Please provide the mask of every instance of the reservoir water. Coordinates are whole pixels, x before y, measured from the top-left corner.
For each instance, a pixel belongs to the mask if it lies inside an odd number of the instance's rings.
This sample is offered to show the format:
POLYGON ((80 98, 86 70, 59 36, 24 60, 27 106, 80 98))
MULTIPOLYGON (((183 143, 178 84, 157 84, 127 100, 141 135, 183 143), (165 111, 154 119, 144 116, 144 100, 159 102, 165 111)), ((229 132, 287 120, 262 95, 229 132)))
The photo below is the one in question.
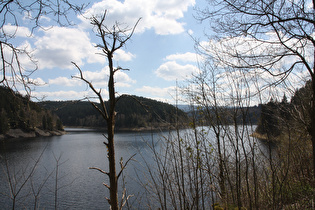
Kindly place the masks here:
MULTIPOLYGON (((35 204, 37 209, 78 209, 109 209, 108 203, 105 197, 109 195, 109 191, 103 184, 109 181, 107 175, 103 174, 97 170, 89 169, 91 167, 96 167, 108 172, 107 150, 103 143, 105 139, 102 131, 87 129, 68 129, 66 135, 49 137, 41 137, 25 139, 11 139, 1 142, 0 149, 0 209, 12 209, 12 204, 15 203, 15 209, 34 209, 35 204)), ((120 197, 123 189, 127 189, 126 195, 132 195, 129 200, 128 205, 133 207, 130 209, 147 209, 147 203, 148 199, 144 185, 150 181, 147 177, 147 167, 154 168, 155 164, 154 157, 150 149, 153 145, 158 152, 161 148, 162 142, 171 135, 176 135, 176 131, 170 132, 121 132, 115 134, 115 142, 117 169, 118 173, 120 168, 119 161, 121 160, 125 163, 129 158, 133 156, 132 160, 130 160, 119 181, 120 197)), ((209 139, 209 143, 213 144, 211 134, 207 134, 206 138, 209 139)), ((264 146, 258 141, 254 140, 256 145, 260 147, 264 146)), ((182 130, 183 136, 188 130, 182 130)))
MULTIPOLYGON (((108 183, 108 177, 96 170, 89 169, 89 167, 97 167, 105 171, 108 169, 107 152, 104 143, 105 139, 101 131, 84 129, 68 129, 66 135, 49 137, 41 137, 26 139, 11 139, 7 141, 1 142, 0 195, 0 203, 1 209, 12 209, 12 195, 17 193, 16 209, 30 209, 34 208, 35 202, 39 209, 55 209, 55 197, 58 209, 109 209, 109 205, 105 197, 109 195, 107 188, 102 183, 108 183), (23 187, 23 182, 32 171, 36 163, 36 167, 30 181, 23 187), (9 184, 15 192, 10 192, 9 184)), ((142 187, 138 180, 137 176, 141 176, 142 170, 141 161, 142 157, 146 157, 146 161, 150 164, 150 155, 146 155, 148 145, 153 143, 158 145, 159 133, 141 132, 125 132, 115 134, 116 158, 118 163, 121 157, 125 163, 132 155, 136 154, 128 164, 124 172, 127 194, 132 196, 138 199, 128 199, 135 206, 142 205, 141 197, 143 193, 142 187)), ((119 172, 120 167, 117 163, 117 169, 119 172)))

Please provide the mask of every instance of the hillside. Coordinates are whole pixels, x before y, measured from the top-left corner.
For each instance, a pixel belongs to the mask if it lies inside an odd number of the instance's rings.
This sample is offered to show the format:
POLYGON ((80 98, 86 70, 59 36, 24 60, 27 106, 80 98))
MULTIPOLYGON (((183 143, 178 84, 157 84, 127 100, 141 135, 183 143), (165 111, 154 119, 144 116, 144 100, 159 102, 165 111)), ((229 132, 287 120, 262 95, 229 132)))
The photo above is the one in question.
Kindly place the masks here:
POLYGON ((56 135, 58 130, 63 130, 63 126, 59 118, 48 110, 44 109, 36 103, 32 102, 26 97, 21 96, 20 94, 16 93, 9 89, 4 87, 0 87, 0 135, 8 137, 29 137, 41 135, 52 135, 52 130, 56 135))
MULTIPOLYGON (((187 115, 182 111, 169 104, 146 98, 136 96, 124 95, 117 101, 116 108, 117 115, 116 118, 116 129, 138 129, 161 128, 168 127, 175 124, 176 120, 176 113, 181 123, 187 119, 187 115)), ((103 127, 106 127, 106 122, 94 107, 89 102, 83 101, 46 101, 39 104, 57 114, 65 126, 103 127)))

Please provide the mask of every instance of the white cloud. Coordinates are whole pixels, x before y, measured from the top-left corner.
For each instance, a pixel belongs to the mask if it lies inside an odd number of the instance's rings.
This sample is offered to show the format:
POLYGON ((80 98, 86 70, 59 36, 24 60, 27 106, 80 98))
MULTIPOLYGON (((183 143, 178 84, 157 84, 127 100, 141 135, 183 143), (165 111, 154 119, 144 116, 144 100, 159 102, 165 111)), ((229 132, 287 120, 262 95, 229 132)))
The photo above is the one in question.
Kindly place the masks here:
POLYGON ((144 86, 141 88, 139 88, 135 90, 136 92, 140 93, 140 95, 144 94, 153 99, 161 101, 169 102, 169 101, 173 102, 173 98, 172 98, 175 94, 176 87, 174 86, 172 86, 164 88, 158 87, 144 86))
POLYGON ((124 50, 120 49, 119 49, 115 52, 114 57, 114 59, 118 61, 130 61, 134 58, 136 57, 136 56, 129 52, 125 52, 124 50))
POLYGON ((131 85, 136 83, 136 81, 130 78, 126 73, 122 71, 119 71, 115 73, 115 78, 116 84, 114 84, 118 87, 130 87, 131 85))
POLYGON ((183 80, 191 78, 193 74, 199 73, 199 70, 196 65, 198 60, 198 59, 202 58, 198 55, 199 54, 188 52, 184 53, 180 53, 168 55, 168 56, 164 59, 168 61, 164 63, 155 71, 156 75, 164 79, 169 81, 174 80, 183 80), (182 64, 184 63, 185 65, 182 64))
POLYGON ((159 97, 167 96, 171 93, 169 92, 173 92, 175 91, 175 87, 173 86, 164 88, 158 87, 144 86, 141 88, 136 89, 137 92, 146 93, 147 93, 154 96, 159 97))
POLYGON ((174 60, 186 62, 197 62, 197 56, 199 56, 195 53, 187 52, 188 53, 180 54, 173 54, 166 57, 166 60, 174 60))
POLYGON ((90 39, 87 33, 81 30, 74 28, 55 27, 49 30, 44 31, 44 36, 38 38, 35 44, 36 49, 35 54, 39 62, 39 68, 52 68, 56 67, 63 68, 73 68, 71 61, 75 62, 79 65, 83 64, 84 60, 86 60, 90 63, 94 63, 96 62, 103 63, 104 61, 103 57, 95 54, 98 52, 94 46, 90 41, 90 39))
POLYGON ((153 16, 155 17, 151 17, 150 24, 152 24, 151 28, 152 27, 154 27, 156 33, 162 35, 174 34, 178 34, 184 32, 184 24, 182 23, 180 23, 173 19, 171 19, 164 17, 159 17, 153 16))
POLYGON ((93 96, 91 92, 87 91, 80 91, 82 92, 76 91, 60 91, 50 92, 46 92, 42 91, 44 92, 32 92, 32 96, 38 98, 38 99, 51 100, 74 100, 83 99, 84 97, 93 96))
MULTIPOLYGON (((17 56, 19 56, 19 65, 20 63, 23 69, 21 70, 24 70, 31 71, 36 69, 37 68, 36 64, 37 66, 36 58, 34 58, 34 52, 33 54, 34 49, 32 49, 31 44, 27 41, 25 41, 18 46, 18 49, 20 49, 23 51, 27 52, 27 54, 25 53, 21 53, 17 56)), ((12 54, 11 55, 12 57, 12 54)))
POLYGON ((295 90, 305 84, 304 82, 310 78, 304 72, 292 73, 287 77, 285 81, 278 85, 279 78, 273 76, 264 70, 246 71, 248 70, 227 68, 223 69, 219 68, 210 68, 203 69, 203 72, 196 79, 200 78, 202 80, 199 84, 207 83, 209 85, 197 86, 191 85, 188 90, 198 93, 206 92, 209 99, 209 103, 215 102, 214 96, 220 106, 238 106, 240 102, 244 105, 256 105, 262 103, 267 103, 271 97, 280 101, 285 93, 287 97, 290 97, 295 90))
MULTIPOLYGON (((293 65, 299 58, 296 56, 288 55, 287 50, 279 41, 278 38, 274 32, 269 32, 264 35, 265 40, 259 40, 248 37, 226 37, 219 40, 211 40, 207 42, 203 42, 200 44, 202 51, 210 57, 208 58, 215 58, 211 61, 216 65, 216 71, 220 70, 226 72, 215 79, 217 86, 221 85, 222 93, 226 99, 231 99, 238 96, 232 94, 238 94, 243 97, 249 94, 253 104, 265 103, 272 97, 281 101, 284 93, 289 98, 296 89, 304 85, 306 80, 310 79, 310 75, 303 65, 299 64, 295 65, 293 71, 288 75, 281 74, 293 65), (252 68, 230 68, 227 66, 242 66, 247 67, 251 64, 252 68), (260 66, 266 66, 269 71, 278 76, 273 76, 260 66), (235 55, 243 55, 242 60, 235 55), (275 63, 273 62, 276 58, 280 59, 275 63), (284 77, 286 79, 279 84, 284 77)), ((313 63, 314 59, 311 43, 307 43, 304 47, 298 39, 286 39, 286 45, 302 54, 308 63, 313 63)), ((287 38, 283 34, 282 38, 287 38)))
MULTIPOLYGON (((3 55, 2 55, 6 63, 7 68, 5 72, 7 80, 8 81, 14 82, 14 78, 18 80, 21 80, 20 76, 22 75, 26 76, 27 75, 31 75, 37 68, 36 61, 33 56, 32 51, 33 50, 29 42, 25 41, 13 49, 12 48, 11 46, 5 45, 2 46, 3 50, 3 55)), ((2 68, 2 63, 1 61, 0 67, 2 68)))
MULTIPOLYGON (((109 73, 108 67, 104 68, 100 71, 94 71, 96 72, 88 71, 83 71, 83 75, 85 79, 93 84, 95 88, 100 88, 105 89, 107 88, 109 73)), ((137 82, 136 81, 130 78, 125 72, 121 71, 117 71, 115 74, 115 86, 118 87, 129 87, 133 84, 137 82)))
POLYGON ((53 85, 66 86, 71 87, 76 86, 80 86, 84 83, 80 81, 80 80, 68 78, 66 77, 58 77, 54 79, 49 79, 49 85, 53 85))
POLYGON ((155 72, 157 76, 169 81, 176 80, 182 80, 190 78, 193 74, 198 72, 198 68, 195 66, 190 64, 182 65, 179 64, 175 61, 168 61, 160 66, 155 72))
MULTIPOLYGON (((209 57, 213 57, 220 66, 243 66, 247 67, 251 65, 253 69, 262 66, 268 68, 272 71, 280 71, 284 68, 288 69, 293 63, 299 60, 298 56, 293 56, 291 52, 288 53, 288 49, 280 43, 277 35, 272 31, 265 34, 264 39, 258 40, 251 37, 225 37, 218 40, 210 40, 207 42, 200 42, 200 50, 209 55, 209 57), (275 63, 273 62, 277 59, 280 59, 275 63), (242 60, 241 58, 237 56, 242 56, 242 60)), ((313 45, 309 42, 306 44, 297 39, 290 39, 284 35, 280 35, 287 46, 303 55, 308 62, 312 63, 314 59, 313 45)))
POLYGON ((48 84, 41 78, 37 78, 33 79, 31 78, 30 77, 29 82, 38 86, 43 86, 48 84))
POLYGON ((7 35, 8 36, 24 37, 28 37, 31 36, 32 33, 31 32, 27 27, 20 26, 16 26, 9 24, 2 26, 3 33, 7 35))
MULTIPOLYGON (((81 67, 85 62, 92 63, 105 63, 106 59, 100 54, 103 54, 100 49, 99 49, 94 46, 97 44, 93 44, 90 39, 88 33, 76 28, 55 27, 50 30, 44 31, 44 36, 38 38, 35 44, 36 49, 34 53, 39 62, 39 69, 49 68, 47 69, 56 67, 66 69, 71 69, 75 67, 71 63, 72 61, 81 67)), ((130 61, 136 56, 119 48, 113 58, 117 61, 130 61)))
POLYGON ((116 0, 104 0, 94 4, 82 17, 78 17, 83 21, 83 27, 90 27, 89 22, 85 17, 90 17, 92 13, 93 15, 102 14, 106 8, 108 12, 107 17, 107 22, 109 26, 113 25, 117 21, 126 25, 127 26, 132 27, 141 16, 142 19, 137 28, 135 32, 142 32, 148 29, 154 29, 157 34, 165 35, 170 34, 177 34, 181 33, 185 31, 183 26, 186 23, 180 22, 180 19, 184 17, 184 12, 188 11, 188 8, 195 5, 195 0, 149 0, 126 0, 123 2, 116 0))

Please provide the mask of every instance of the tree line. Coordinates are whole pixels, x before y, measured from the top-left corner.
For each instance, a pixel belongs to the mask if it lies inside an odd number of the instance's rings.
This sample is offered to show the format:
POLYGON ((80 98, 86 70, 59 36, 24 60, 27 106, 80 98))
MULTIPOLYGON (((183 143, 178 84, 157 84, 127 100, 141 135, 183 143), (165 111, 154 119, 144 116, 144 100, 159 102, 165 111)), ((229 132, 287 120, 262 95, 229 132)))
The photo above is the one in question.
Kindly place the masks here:
MULTIPOLYGON (((187 120, 187 114, 181 110, 169 104, 146 98, 142 97, 127 95, 122 95, 118 101, 116 107, 116 129, 157 128, 161 128, 163 127, 168 128, 173 125, 174 127, 177 115, 180 119, 187 120)), ((90 102, 84 101, 47 101, 43 102, 40 102, 40 105, 52 111, 57 114, 65 126, 75 126, 98 127, 106 127, 106 122, 98 112, 91 104, 90 102)), ((108 108, 108 100, 104 105, 108 108)))
POLYGON ((287 128, 298 127, 302 131, 303 129, 306 133, 308 130, 307 126, 310 122, 311 98, 311 81, 307 81, 303 87, 296 89, 290 101, 289 101, 284 93, 282 100, 278 101, 272 98, 271 98, 269 102, 261 105, 261 116, 259 120, 256 132, 263 135, 267 138, 277 137, 283 135, 283 134, 287 128))

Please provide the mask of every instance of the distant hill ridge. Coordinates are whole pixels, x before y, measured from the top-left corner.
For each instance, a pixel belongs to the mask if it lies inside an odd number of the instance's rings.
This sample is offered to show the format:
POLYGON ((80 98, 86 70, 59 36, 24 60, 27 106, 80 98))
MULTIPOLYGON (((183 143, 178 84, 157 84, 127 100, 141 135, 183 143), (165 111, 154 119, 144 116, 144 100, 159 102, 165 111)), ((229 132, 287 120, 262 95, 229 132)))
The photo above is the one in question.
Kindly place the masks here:
MULTIPOLYGON (((172 105, 158 101, 142 97, 129 95, 122 95, 116 103, 116 128, 121 130, 126 129, 137 129, 168 128, 176 123, 176 119, 182 122, 187 119, 186 113, 172 105)), ((106 127, 106 123, 98 111, 92 106, 90 102, 84 101, 46 101, 38 103, 43 107, 57 114, 65 126, 92 127, 106 127)))

